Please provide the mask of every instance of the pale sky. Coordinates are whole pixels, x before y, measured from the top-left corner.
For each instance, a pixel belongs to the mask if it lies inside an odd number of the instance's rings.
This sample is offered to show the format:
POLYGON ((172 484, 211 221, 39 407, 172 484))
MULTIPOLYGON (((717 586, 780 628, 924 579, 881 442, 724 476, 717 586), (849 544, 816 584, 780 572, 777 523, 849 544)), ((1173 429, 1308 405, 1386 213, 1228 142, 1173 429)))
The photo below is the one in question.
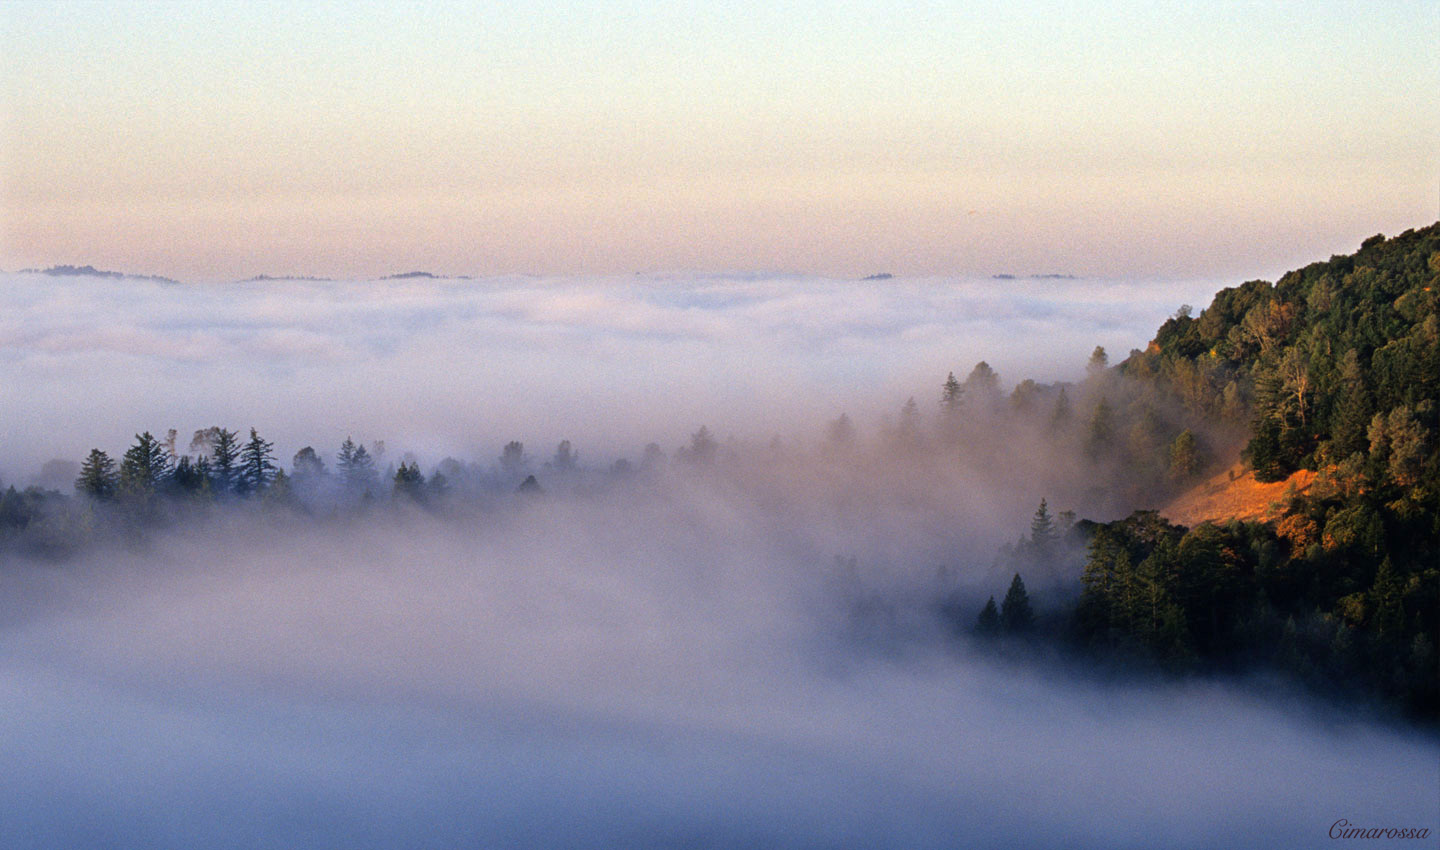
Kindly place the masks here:
POLYGON ((1355 248, 1364 236, 1424 225, 1440 217, 1440 3, 876 3, 672 2, 506 4, 7 2, 0 6, 0 269, 74 263, 202 281, 276 274, 370 276, 414 269, 463 274, 765 269, 848 276, 884 271, 911 275, 1063 272, 1098 277, 1257 277, 1355 248))

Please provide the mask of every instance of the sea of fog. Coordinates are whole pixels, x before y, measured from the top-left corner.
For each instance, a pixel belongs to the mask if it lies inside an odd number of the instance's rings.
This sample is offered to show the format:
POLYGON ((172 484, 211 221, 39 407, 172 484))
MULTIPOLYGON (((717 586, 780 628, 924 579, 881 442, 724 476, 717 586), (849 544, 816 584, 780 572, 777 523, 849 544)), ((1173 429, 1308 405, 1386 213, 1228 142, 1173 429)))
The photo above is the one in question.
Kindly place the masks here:
POLYGON ((563 438, 596 462, 636 456, 652 440, 670 452, 702 424, 722 439, 815 433, 844 411, 863 429, 894 413, 910 397, 932 410, 948 371, 963 377, 982 359, 996 369, 1007 387, 1024 379, 1076 380, 1095 345, 1104 346, 1116 361, 1152 338, 1155 328, 1184 303, 1203 307, 1220 285, 1211 283, 1134 283, 1056 279, 858 281, 766 276, 642 276, 587 279, 500 278, 357 281, 268 280, 222 284, 173 284, 146 280, 0 274, 0 480, 25 485, 52 458, 80 460, 94 446, 118 456, 138 431, 191 433, 209 425, 259 429, 285 460, 306 444, 330 457, 346 436, 415 452, 423 461, 493 459, 510 439, 550 451, 563 438))
MULTIPOLYGON (((1123 357, 1182 303, 1204 305, 1216 287, 1059 281, 827 280, 758 277, 254 282, 211 286, 12 274, 0 280, 0 477, 22 483, 45 459, 124 449, 134 431, 257 426, 284 458, 309 443, 328 456, 347 433, 421 456, 491 463, 510 438, 547 450, 567 438, 582 452, 574 487, 551 475, 546 496, 502 498, 445 512, 386 507, 344 518, 230 511, 48 564, 0 557, 0 847, 298 848, 603 847, 1298 847, 1347 845, 1327 837, 1333 823, 1439 830, 1440 740, 1398 721, 1250 680, 1104 678, 1057 660, 1010 660, 955 633, 931 604, 956 591, 970 604, 1005 587, 992 568, 996 542, 1023 532, 1037 494, 1002 470, 852 460, 797 449, 734 472, 670 468, 611 481, 598 470, 656 440, 671 454, 700 425, 742 440, 819 440, 827 420, 846 410, 864 435, 911 396, 932 411, 945 374, 987 359, 1006 381, 1078 379, 1095 344, 1123 357)), ((1042 607, 1075 576, 1032 577, 1042 607)))

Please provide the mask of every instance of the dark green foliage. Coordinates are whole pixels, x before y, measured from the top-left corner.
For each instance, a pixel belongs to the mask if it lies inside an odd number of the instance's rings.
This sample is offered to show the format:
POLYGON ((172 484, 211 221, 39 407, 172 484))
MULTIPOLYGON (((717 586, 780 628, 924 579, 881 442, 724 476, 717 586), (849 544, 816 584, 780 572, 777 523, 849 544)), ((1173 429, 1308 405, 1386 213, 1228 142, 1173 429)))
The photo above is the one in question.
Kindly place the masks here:
POLYGON ((1002 631, 1008 634, 1020 634, 1030 631, 1034 625, 1034 615, 1026 588, 1020 576, 1017 572, 1001 605, 1000 614, 1000 623, 1002 631))
MULTIPOLYGON (((1420 716, 1434 718, 1439 714, 1432 662, 1440 578, 1433 563, 1401 570, 1390 557, 1380 558, 1385 533, 1376 513, 1346 508, 1331 514, 1320 543, 1286 554, 1287 542, 1272 525, 1256 523, 1202 524, 1189 530, 1169 523, 1153 512, 1138 512, 1123 521, 1088 526, 1092 534, 1082 593, 1071 620, 1075 636, 1089 649, 1143 656, 1173 670, 1201 664, 1219 667, 1258 662, 1277 666, 1321 688, 1363 688, 1398 701, 1420 716)), ((1304 534, 1297 523, 1289 521, 1281 527, 1289 535, 1304 534)))
POLYGON ((211 438, 210 471, 214 484, 214 490, 218 494, 227 496, 237 491, 239 479, 239 468, 240 446, 237 433, 221 427, 210 429, 211 438))
POLYGON ((1253 432, 1246 456, 1265 480, 1277 480, 1297 469, 1337 462, 1366 449, 1364 433, 1372 416, 1407 407, 1413 412, 1440 390, 1440 272, 1430 261, 1440 254, 1440 224, 1386 239, 1366 241, 1360 251, 1285 274, 1274 286, 1260 280, 1220 292, 1200 317, 1176 316, 1162 326, 1149 350, 1125 362, 1127 373, 1149 375, 1175 388, 1188 404, 1212 416, 1233 419, 1248 408, 1253 432))
POLYGON ((240 459, 236 484, 236 491, 241 497, 262 494, 270 484, 277 470, 272 452, 273 443, 262 439, 255 428, 250 428, 250 438, 240 451, 240 459))
POLYGON ((171 474, 170 483, 172 489, 178 493, 198 495, 208 493, 211 485, 210 472, 210 464, 208 459, 202 458, 198 461, 194 461, 188 455, 182 457, 177 461, 171 474))
POLYGON ((1180 433, 1170 445, 1169 456, 1169 477, 1179 481, 1187 481, 1192 479, 1202 470, 1203 464, 1201 450, 1197 439, 1191 430, 1187 429, 1180 433))
POLYGON ((119 488, 119 476, 114 462, 103 450, 93 449, 82 464, 80 474, 75 483, 76 491, 97 500, 106 501, 114 498, 119 488))
POLYGON ((147 431, 137 435, 135 444, 127 450, 121 461, 119 476, 119 492, 126 497, 142 499, 151 497, 166 483, 171 471, 170 458, 162 444, 147 431))

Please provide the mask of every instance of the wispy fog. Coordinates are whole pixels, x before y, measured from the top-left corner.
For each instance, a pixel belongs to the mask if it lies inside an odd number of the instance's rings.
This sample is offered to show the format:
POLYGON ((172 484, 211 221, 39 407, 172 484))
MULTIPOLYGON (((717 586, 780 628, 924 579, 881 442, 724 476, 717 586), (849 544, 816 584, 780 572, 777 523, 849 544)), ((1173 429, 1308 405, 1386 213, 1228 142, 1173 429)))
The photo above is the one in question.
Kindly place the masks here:
POLYGON ((415 452, 433 462, 446 455, 493 458, 509 439, 551 448, 564 438, 593 460, 632 457, 650 440, 670 451, 703 423, 722 439, 812 432, 843 411, 865 429, 913 395, 932 410, 947 371, 965 372, 987 359, 1008 386, 1028 377, 1043 381, 1078 378, 1095 344, 1118 356, 1145 344, 1161 321, 1183 303, 1205 304, 1218 286, 1029 279, 848 281, 750 276, 571 279, 392 280, 359 282, 267 281, 214 285, 14 274, 0 277, 0 479, 24 485, 50 458, 80 459, 93 446, 117 454, 140 430, 258 427, 285 459, 306 444, 331 455, 347 434, 415 452))
POLYGON ((2 576, 6 626, 0 634, 0 760, 7 790, 0 798, 0 840, 5 846, 290 847, 500 846, 1267 847, 1320 845, 1335 819, 1433 828, 1438 746, 1433 739, 1228 683, 1101 683, 1042 665, 1006 665, 923 623, 897 641, 854 631, 832 565, 813 556, 811 535, 760 519, 761 511, 708 489, 673 483, 647 495, 640 488, 623 498, 544 500, 469 519, 379 515, 341 525, 280 522, 165 534, 137 552, 93 556, 62 568, 13 565, 2 576))

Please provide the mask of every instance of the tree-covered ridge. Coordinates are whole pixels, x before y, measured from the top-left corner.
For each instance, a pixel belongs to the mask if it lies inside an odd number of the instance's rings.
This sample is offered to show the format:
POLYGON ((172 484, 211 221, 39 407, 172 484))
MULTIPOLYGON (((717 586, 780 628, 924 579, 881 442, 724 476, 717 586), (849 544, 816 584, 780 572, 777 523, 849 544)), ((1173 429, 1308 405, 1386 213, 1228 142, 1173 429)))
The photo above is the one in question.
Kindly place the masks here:
POLYGON ((1440 712, 1440 677, 1436 671, 1440 616, 1440 448, 1436 439, 1440 390, 1440 228, 1439 224, 1388 239, 1373 236, 1355 253, 1288 273, 1273 286, 1260 280, 1222 291, 1197 318, 1183 311, 1163 325, 1147 351, 1134 353, 1120 368, 1125 375, 1172 390, 1191 410, 1222 421, 1246 417, 1250 435, 1242 454, 1262 481, 1280 480, 1301 467, 1320 472, 1313 488, 1292 499, 1274 524, 1206 523, 1187 531, 1150 512, 1092 527, 1082 599, 1073 617, 1077 636, 1087 647, 1143 654, 1170 666, 1235 663, 1242 658, 1262 658, 1314 681, 1361 682, 1433 720, 1440 712))
POLYGON ((1407 485, 1421 475, 1424 451, 1417 436, 1435 429, 1436 400, 1440 387, 1440 223, 1393 238, 1371 237, 1352 255, 1335 257, 1286 274, 1274 285, 1259 280, 1221 291, 1197 318, 1184 311, 1163 324, 1147 351, 1133 354, 1121 367, 1125 375, 1165 383, 1194 410, 1221 419, 1245 417, 1252 430, 1245 454, 1263 480, 1277 480, 1299 468, 1315 469, 1371 453, 1372 426, 1383 432, 1379 441, 1390 449, 1399 433, 1399 454, 1386 457, 1407 485))

